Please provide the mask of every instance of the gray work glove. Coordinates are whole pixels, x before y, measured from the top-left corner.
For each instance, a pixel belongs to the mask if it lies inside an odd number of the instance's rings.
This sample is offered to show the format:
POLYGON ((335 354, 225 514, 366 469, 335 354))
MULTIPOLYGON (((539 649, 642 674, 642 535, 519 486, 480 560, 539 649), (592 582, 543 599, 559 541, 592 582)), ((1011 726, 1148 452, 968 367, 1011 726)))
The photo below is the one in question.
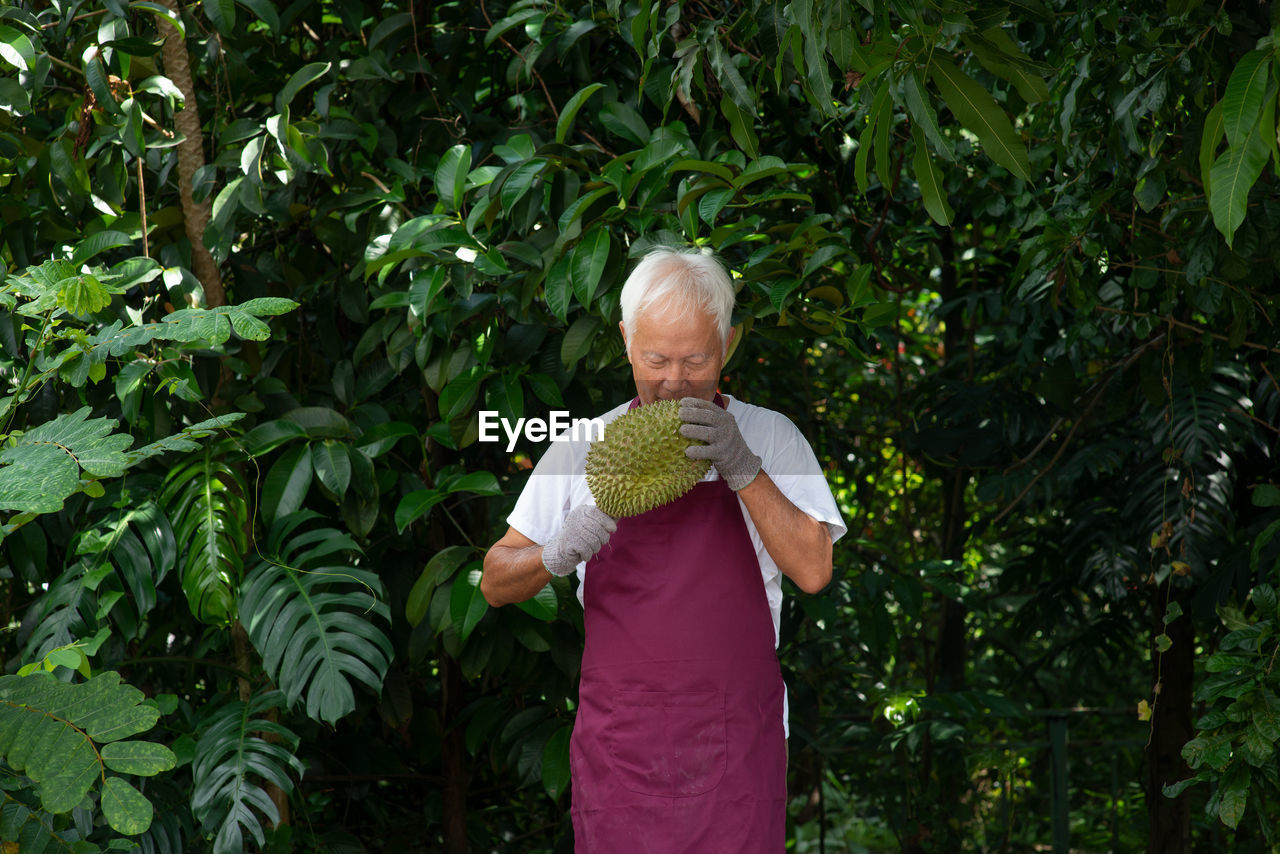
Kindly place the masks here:
POLYGON ((562 529, 543 546, 542 559, 544 565, 550 573, 556 576, 566 576, 574 571, 578 563, 589 560, 602 548, 616 528, 616 521, 594 505, 581 505, 570 512, 566 518, 562 529))
POLYGON ((685 450, 689 458, 710 460, 730 488, 736 492, 752 482, 761 469, 761 458, 752 452, 744 440, 733 415, 713 402, 699 398, 687 397, 680 400, 679 416, 686 424, 679 429, 682 436, 707 442, 705 446, 693 445, 685 450))

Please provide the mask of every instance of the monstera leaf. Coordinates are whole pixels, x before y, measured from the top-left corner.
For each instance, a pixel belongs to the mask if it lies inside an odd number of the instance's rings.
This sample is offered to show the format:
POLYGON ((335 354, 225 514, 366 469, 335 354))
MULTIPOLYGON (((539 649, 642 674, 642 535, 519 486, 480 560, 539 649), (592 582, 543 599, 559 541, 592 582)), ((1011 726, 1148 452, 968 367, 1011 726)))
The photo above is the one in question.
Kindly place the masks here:
POLYGON ((198 738, 193 762, 194 790, 190 807, 207 832, 214 834, 214 854, 238 854, 246 849, 242 837, 247 830, 261 848, 265 841, 260 814, 273 824, 279 820, 278 810, 261 783, 271 783, 287 793, 293 789, 290 769, 300 776, 305 768, 292 752, 298 745, 298 736, 282 724, 258 716, 282 704, 283 698, 278 690, 254 696, 249 702, 233 701, 214 709, 198 738))
POLYGON ((359 546, 346 534, 330 528, 299 530, 305 523, 322 517, 308 510, 284 516, 271 527, 267 554, 275 559, 265 559, 254 568, 242 586, 238 614, 271 679, 283 690, 290 706, 306 695, 306 712, 311 718, 332 724, 355 708, 353 679, 379 693, 394 650, 382 626, 389 622, 389 610, 379 577, 368 570, 357 568, 351 558, 360 554, 359 546))
POLYGON ((206 447, 205 451, 184 461, 166 477, 160 501, 169 511, 173 529, 182 550, 179 560, 181 583, 192 613, 205 623, 224 624, 230 621, 234 604, 234 590, 242 571, 242 556, 248 549, 246 533, 249 516, 249 489, 240 473, 219 459, 217 449, 206 447))
POLYGON ((138 689, 122 683, 119 674, 108 670, 83 683, 63 682, 39 670, 31 676, 0 676, 0 755, 10 767, 27 775, 37 785, 43 809, 52 813, 68 812, 81 803, 92 788, 99 792, 102 812, 113 830, 130 835, 144 833, 152 822, 152 804, 126 778, 108 772, 152 776, 175 767, 175 756, 167 747, 153 742, 125 739, 151 729, 159 718, 159 709, 143 703, 144 695, 138 689))

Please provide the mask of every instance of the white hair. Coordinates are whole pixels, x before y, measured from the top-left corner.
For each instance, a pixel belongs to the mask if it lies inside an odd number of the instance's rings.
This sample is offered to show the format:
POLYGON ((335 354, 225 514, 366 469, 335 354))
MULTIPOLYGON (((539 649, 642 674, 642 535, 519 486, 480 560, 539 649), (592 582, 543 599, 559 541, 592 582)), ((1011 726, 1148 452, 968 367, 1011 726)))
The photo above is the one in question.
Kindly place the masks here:
POLYGON ((735 292, 731 279, 720 261, 712 254, 696 249, 683 249, 672 247, 658 247, 649 251, 629 275, 622 289, 620 300, 623 326, 626 332, 628 352, 634 336, 637 317, 652 305, 671 297, 670 307, 685 316, 696 310, 701 310, 711 317, 719 332, 723 354, 727 347, 731 326, 735 292))

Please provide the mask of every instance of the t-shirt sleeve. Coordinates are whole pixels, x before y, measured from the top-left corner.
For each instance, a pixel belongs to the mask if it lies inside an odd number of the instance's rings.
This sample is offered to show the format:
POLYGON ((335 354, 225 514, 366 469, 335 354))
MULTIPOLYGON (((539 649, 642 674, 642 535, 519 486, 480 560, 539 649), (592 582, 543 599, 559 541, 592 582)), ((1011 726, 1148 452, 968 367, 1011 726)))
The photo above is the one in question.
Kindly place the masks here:
POLYGON ((771 426, 773 434, 762 457, 762 467, 784 495, 803 512, 826 524, 833 542, 839 539, 847 530, 837 504, 816 457, 806 438, 794 424, 784 416, 776 413, 774 422, 771 426))
POLYGON ((575 474, 575 444, 568 442, 552 442, 534 469, 507 520, 509 526, 538 544, 545 544, 560 530, 573 502, 575 480, 580 478, 580 474, 575 474))

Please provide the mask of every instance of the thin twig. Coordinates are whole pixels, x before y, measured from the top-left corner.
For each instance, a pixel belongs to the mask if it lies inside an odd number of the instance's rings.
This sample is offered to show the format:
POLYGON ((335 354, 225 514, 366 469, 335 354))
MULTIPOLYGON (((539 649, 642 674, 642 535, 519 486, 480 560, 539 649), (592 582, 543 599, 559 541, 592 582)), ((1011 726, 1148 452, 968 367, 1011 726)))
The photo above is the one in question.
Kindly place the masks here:
POLYGON ((996 524, 1013 510, 1038 482, 1052 470, 1069 445, 1080 426, 1086 422, 1114 378, 1122 373, 1138 359, 1146 350, 1160 342, 1166 335, 1161 335, 1138 348, 1121 363, 1113 368, 1108 375, 1096 384, 1097 389, 1085 410, 1076 421, 1048 464, 1027 483, 1014 499, 992 518, 990 524, 996 524))
MULTIPOLYGON (((526 63, 530 74, 538 80, 555 119, 559 121, 559 112, 544 80, 540 73, 534 68, 532 63, 526 63)), ((525 56, 509 42, 504 35, 499 37, 499 41, 524 62, 525 56)), ((484 0, 480 1, 480 6, 486 22, 492 27, 492 21, 488 13, 484 0)))
POLYGON ((150 257, 147 217, 146 193, 144 177, 144 158, 140 155, 136 158, 137 166, 137 175, 143 249, 144 256, 150 257))
MULTIPOLYGON (((1161 321, 1171 325, 1208 335, 1218 340, 1230 342, 1230 337, 1217 333, 1198 325, 1176 319, 1171 315, 1159 315, 1143 312, 1113 308, 1106 306, 1098 305, 1097 310, 1115 314, 1161 321)), ((1279 350, 1249 341, 1243 341, 1238 345, 1275 354, 1280 354, 1279 350)))

